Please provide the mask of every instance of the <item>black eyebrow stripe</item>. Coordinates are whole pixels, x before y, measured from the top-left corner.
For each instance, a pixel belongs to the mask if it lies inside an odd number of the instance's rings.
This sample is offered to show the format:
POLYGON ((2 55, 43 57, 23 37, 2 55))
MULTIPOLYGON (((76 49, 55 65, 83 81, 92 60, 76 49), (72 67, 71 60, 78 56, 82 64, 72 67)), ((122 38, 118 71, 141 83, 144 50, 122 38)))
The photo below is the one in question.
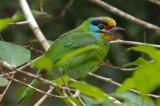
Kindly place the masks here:
POLYGON ((103 23, 101 24, 108 25, 102 21, 99 22, 103 23))
POLYGON ((100 24, 107 25, 107 24, 102 21, 98 20, 93 20, 91 23, 91 24, 96 26, 100 24))

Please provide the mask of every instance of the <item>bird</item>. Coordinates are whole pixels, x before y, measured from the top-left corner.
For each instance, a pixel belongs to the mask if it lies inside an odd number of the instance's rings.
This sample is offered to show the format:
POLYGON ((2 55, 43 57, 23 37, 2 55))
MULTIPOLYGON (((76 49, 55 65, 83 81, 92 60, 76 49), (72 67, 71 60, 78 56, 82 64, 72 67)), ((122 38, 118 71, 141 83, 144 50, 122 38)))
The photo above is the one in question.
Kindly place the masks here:
POLYGON ((88 74, 88 72, 93 72, 97 70, 100 66, 106 56, 109 49, 110 44, 109 42, 115 39, 117 34, 122 31, 124 30, 124 29, 120 27, 116 27, 116 22, 114 19, 107 16, 103 16, 105 17, 92 17, 86 20, 78 27, 70 31, 65 33, 58 38, 54 42, 50 48, 39 60, 34 63, 34 66, 41 70, 44 69, 48 70, 47 73, 48 79, 55 79, 61 76, 66 75, 70 76, 72 78, 77 79, 86 77, 88 74))
MULTIPOLYGON (((107 54, 110 47, 110 41, 116 39, 116 35, 122 31, 126 29, 119 27, 116 26, 116 22, 114 19, 107 16, 103 16, 105 17, 93 17, 89 18, 83 22, 80 26, 70 31, 63 34, 58 38, 54 41, 52 45, 46 53, 33 63, 33 66, 37 68, 39 70, 45 70, 46 74, 47 75, 45 75, 48 80, 56 80, 56 79, 66 75, 74 79, 81 79, 85 78, 88 74, 90 72, 95 72, 100 66, 103 62, 107 54)), ((21 93, 19 101, 20 104, 25 98, 31 90, 30 88, 25 88, 27 89, 23 89, 23 93, 21 93)), ((29 84, 32 86, 36 85, 37 86, 39 85, 36 79, 29 84)))

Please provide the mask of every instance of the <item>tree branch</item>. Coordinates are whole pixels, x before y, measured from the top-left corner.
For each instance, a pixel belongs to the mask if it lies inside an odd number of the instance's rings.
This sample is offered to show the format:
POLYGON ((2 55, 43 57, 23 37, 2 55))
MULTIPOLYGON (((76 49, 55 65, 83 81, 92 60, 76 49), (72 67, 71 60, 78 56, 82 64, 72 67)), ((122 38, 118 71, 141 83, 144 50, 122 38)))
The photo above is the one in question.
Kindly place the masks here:
POLYGON ((160 27, 144 21, 133 16, 127 13, 122 11, 115 7, 114 7, 111 5, 103 1, 99 0, 88 0, 88 1, 101 7, 108 11, 121 17, 131 22, 143 27, 148 29, 151 30, 156 31, 154 32, 160 33, 160 27))
POLYGON ((61 11, 60 16, 63 17, 65 16, 66 12, 72 5, 74 1, 75 0, 69 0, 69 2, 65 5, 63 10, 61 11))
MULTIPOLYGON (((108 82, 119 87, 123 85, 114 81, 110 78, 108 78, 101 76, 91 73, 89 73, 89 76, 96 78, 103 81, 108 82)), ((158 95, 150 94, 146 94, 149 96, 155 98, 160 98, 160 96, 158 95)), ((140 92, 133 89, 129 89, 129 91, 139 94, 140 94, 140 92)))
POLYGON ((21 81, 16 79, 12 76, 11 76, 8 74, 6 74, 5 77, 7 77, 9 79, 21 84, 35 90, 35 91, 39 92, 48 96, 50 96, 63 99, 67 97, 64 96, 60 96, 51 94, 47 92, 45 92, 32 86, 29 84, 27 84, 21 81))
POLYGON ((114 66, 111 64, 107 62, 103 62, 102 65, 103 66, 105 66, 116 70, 125 71, 133 71, 137 69, 138 69, 138 67, 134 68, 126 68, 114 66))
POLYGON ((150 2, 157 5, 158 6, 160 6, 160 0, 147 0, 150 2))
MULTIPOLYGON (((35 106, 40 106, 43 102, 43 101, 47 99, 48 95, 45 95, 41 97, 34 105, 35 106)), ((45 93, 50 94, 53 90, 55 88, 51 86, 50 89, 45 93)))
MULTIPOLYGON (((9 88, 12 82, 12 81, 11 79, 8 83, 8 84, 5 89, 1 95, 0 100, 0 104, 2 100, 3 100, 4 96, 9 88)), ((12 74, 12 76, 13 76, 13 75, 12 74)))
MULTIPOLYGON (((57 85, 57 84, 52 81, 50 81, 39 76, 28 72, 24 71, 20 69, 15 68, 17 67, 12 66, 6 62, 1 60, 0 61, 0 66, 2 66, 7 69, 13 71, 9 73, 9 74, 13 74, 17 72, 19 72, 23 74, 27 75, 33 78, 41 81, 46 84, 48 84, 56 88, 63 90, 76 91, 73 89, 69 88, 65 86, 65 87, 57 85)), ((4 76, 8 75, 8 73, 4 73, 3 75, 0 76, 4 76)))
POLYGON ((120 44, 133 45, 147 45, 160 49, 160 45, 154 44, 145 43, 132 41, 128 41, 117 39, 118 40, 110 41, 111 44, 115 44, 116 43, 120 44))
POLYGON ((29 25, 34 33, 36 37, 42 46, 45 51, 47 51, 48 50, 50 46, 43 34, 40 29, 32 14, 30 9, 26 0, 18 0, 22 10, 25 15, 26 18, 29 24, 29 25))

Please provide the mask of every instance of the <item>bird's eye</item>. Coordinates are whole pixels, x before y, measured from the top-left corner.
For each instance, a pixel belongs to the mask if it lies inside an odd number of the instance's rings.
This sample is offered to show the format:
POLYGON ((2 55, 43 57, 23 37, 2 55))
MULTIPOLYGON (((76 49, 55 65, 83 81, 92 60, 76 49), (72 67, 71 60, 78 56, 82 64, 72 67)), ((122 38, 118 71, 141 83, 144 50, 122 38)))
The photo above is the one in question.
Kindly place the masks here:
POLYGON ((99 29, 104 29, 105 27, 105 25, 101 24, 98 25, 99 29))

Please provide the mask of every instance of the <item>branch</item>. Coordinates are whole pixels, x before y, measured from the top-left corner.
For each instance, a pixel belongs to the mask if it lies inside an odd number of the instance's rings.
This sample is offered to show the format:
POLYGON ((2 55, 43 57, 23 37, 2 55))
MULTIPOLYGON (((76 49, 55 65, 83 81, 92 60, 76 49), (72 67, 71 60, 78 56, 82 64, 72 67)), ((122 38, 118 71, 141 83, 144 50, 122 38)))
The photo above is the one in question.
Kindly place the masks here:
POLYGON ((160 45, 154 44, 144 43, 140 42, 128 41, 117 39, 119 40, 110 41, 111 44, 115 44, 116 43, 120 44, 133 45, 147 45, 160 49, 160 45))
POLYGON ((48 50, 50 46, 43 34, 40 29, 32 14, 30 9, 26 0, 18 0, 20 5, 23 12, 24 13, 29 25, 34 33, 36 37, 42 46, 45 51, 47 51, 48 50))
POLYGON ((113 97, 109 95, 106 95, 109 97, 107 98, 111 100, 113 104, 117 104, 117 105, 121 106, 122 104, 120 101, 113 97))
POLYGON ((10 23, 10 25, 21 25, 28 24, 28 21, 19 21, 21 22, 10 23))
POLYGON ((147 0, 150 2, 159 6, 160 6, 160 0, 147 0))
MULTIPOLYGON (((1 95, 0 100, 0 104, 1 102, 4 97, 4 96, 9 88, 12 82, 12 81, 11 79, 8 83, 8 84, 5 89, 1 95)), ((13 76, 13 75, 12 74, 12 76, 13 76)))
POLYGON ((63 90, 63 91, 64 96, 68 97, 66 99, 73 105, 71 106, 77 106, 75 102, 69 98, 66 92, 63 90))
MULTIPOLYGON (((6 62, 1 60, 0 61, 0 66, 2 66, 7 69, 13 71, 9 73, 9 74, 13 74, 17 72, 19 72, 26 75, 38 80, 42 81, 43 83, 48 84, 59 89, 64 90, 74 91, 76 90, 66 87, 60 86, 55 83, 52 81, 50 81, 39 76, 28 72, 24 71, 20 69, 15 68, 17 67, 12 66, 6 62)), ((0 76, 4 76, 8 75, 8 73, 5 73, 1 75, 0 76)))
MULTIPOLYGON (((91 73, 89 73, 89 76, 96 78, 103 81, 108 82, 119 87, 123 85, 114 81, 110 78, 108 78, 101 76, 91 73)), ((160 98, 160 96, 158 95, 150 94, 146 94, 149 96, 155 98, 160 98)), ((133 89, 129 89, 129 91, 139 94, 140 94, 140 92, 133 89)))
MULTIPOLYGON (((47 99, 48 95, 45 95, 41 97, 34 105, 35 106, 40 106, 43 102, 43 101, 47 99)), ((53 90, 55 88, 51 86, 50 89, 45 93, 50 94, 53 90)))
POLYGON ((63 10, 61 11, 60 16, 63 17, 65 16, 66 12, 72 5, 74 1, 75 0, 69 0, 69 1, 65 6, 63 10))
POLYGON ((108 11, 121 17, 131 22, 143 27, 148 29, 151 30, 156 31, 154 32, 160 33, 160 27, 144 21, 133 16, 125 12, 122 12, 124 11, 117 9, 119 8, 114 7, 111 5, 103 1, 99 0, 88 0, 88 1, 101 7, 108 11))
POLYGON ((39 92, 48 96, 50 96, 63 99, 67 97, 65 96, 60 96, 51 94, 47 92, 45 92, 32 86, 29 84, 27 84, 21 81, 16 79, 12 76, 11 76, 8 74, 6 74, 5 77, 7 77, 9 79, 19 83, 30 88, 35 90, 35 91, 39 92))
POLYGON ((111 64, 107 62, 103 62, 102 64, 103 66, 107 66, 108 67, 116 70, 127 71, 133 71, 137 69, 138 69, 138 67, 134 68, 125 68, 114 66, 111 64))

